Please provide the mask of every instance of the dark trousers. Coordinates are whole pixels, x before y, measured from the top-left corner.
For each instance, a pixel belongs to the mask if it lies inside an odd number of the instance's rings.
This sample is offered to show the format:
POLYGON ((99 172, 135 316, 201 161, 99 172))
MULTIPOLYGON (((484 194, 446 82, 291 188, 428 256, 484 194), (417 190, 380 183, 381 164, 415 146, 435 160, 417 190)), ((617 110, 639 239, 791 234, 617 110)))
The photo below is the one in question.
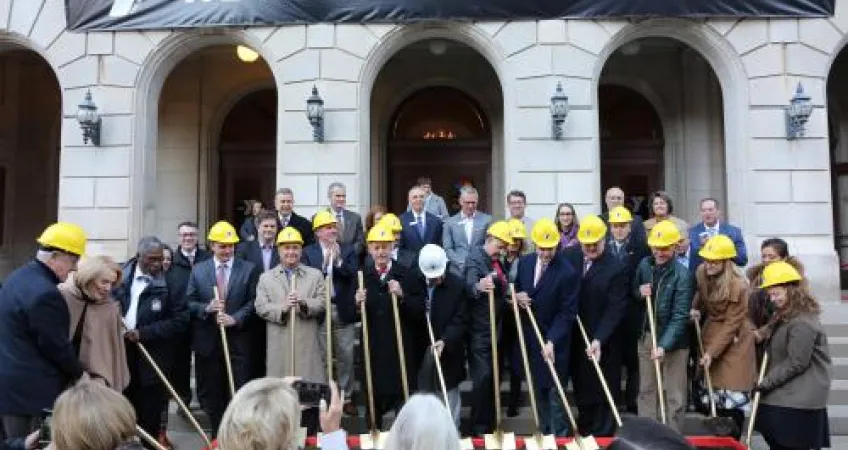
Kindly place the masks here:
MULTIPOLYGON (((613 414, 608 403, 605 401, 600 403, 582 404, 577 405, 579 413, 577 420, 577 424, 580 430, 582 436, 595 436, 610 437, 614 435, 616 430, 616 425, 613 414)), ((604 394, 599 393, 600 397, 604 394)))
POLYGON ((502 326, 502 330, 498 346, 499 358, 499 367, 502 374, 508 371, 510 383, 508 406, 513 409, 517 409, 519 405, 523 375, 523 369, 518 344, 518 339, 516 326, 513 312, 510 310, 503 311, 502 326), (509 370, 504 370, 507 366, 509 370))
POLYGON ((639 391, 639 362, 637 348, 641 330, 641 319, 638 308, 629 309, 621 328, 622 336, 621 342, 622 346, 622 366, 626 375, 626 381, 623 393, 620 384, 609 386, 617 401, 631 412, 636 412, 637 399, 639 391))
POLYGON ((173 377, 171 381, 175 390, 186 405, 190 406, 192 398, 192 394, 190 382, 191 376, 192 352, 190 346, 190 335, 186 334, 174 340, 173 344, 174 348, 173 377))
POLYGON ((34 431, 35 431, 38 425, 39 418, 35 416, 4 415, 0 417, 0 443, 8 439, 19 438, 24 438, 34 431))
POLYGON ((267 372, 267 367, 266 363, 267 357, 267 325, 265 321, 257 316, 252 316, 250 323, 251 346, 250 353, 251 368, 250 377, 251 380, 265 377, 267 372))
POLYGON ((158 436, 161 424, 161 414, 167 403, 167 397, 164 388, 159 384, 145 384, 131 380, 129 386, 125 389, 124 394, 133 406, 136 413, 138 425, 152 436, 158 436))
POLYGON ((374 396, 375 424, 372 426, 370 418, 370 406, 366 399, 366 423, 369 427, 369 429, 381 430, 383 425, 383 418, 386 413, 393 410, 397 415, 403 403, 403 396, 402 392, 397 394, 379 394, 374 396))
POLYGON ((491 345, 488 332, 483 335, 472 335, 469 341, 469 369, 472 382, 471 417, 472 434, 479 435, 490 433, 494 430, 495 412, 491 345))
MULTIPOLYGON (((229 381, 223 354, 220 349, 216 349, 209 355, 195 354, 195 371, 197 382, 197 392, 201 407, 208 416, 212 426, 212 435, 216 434, 227 406, 230 400, 230 394, 229 381)), ((236 391, 247 382, 249 370, 248 360, 231 349, 231 358, 235 387, 236 391)))

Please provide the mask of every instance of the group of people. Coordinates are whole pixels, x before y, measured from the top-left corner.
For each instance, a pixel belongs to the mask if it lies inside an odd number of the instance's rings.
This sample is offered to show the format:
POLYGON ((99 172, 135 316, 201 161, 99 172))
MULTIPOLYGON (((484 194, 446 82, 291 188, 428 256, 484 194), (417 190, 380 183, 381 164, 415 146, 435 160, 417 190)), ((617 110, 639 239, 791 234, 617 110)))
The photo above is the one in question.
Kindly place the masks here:
MULTIPOLYGON (((280 188, 275 197, 276 211, 256 210, 255 234, 243 242, 233 224, 218 222, 207 231, 207 251, 198 247, 198 226, 188 221, 179 225, 179 247, 172 251, 157 237, 141 238, 134 258, 120 266, 106 256, 85 257, 85 234, 79 227, 61 221, 43 231, 35 259, 9 276, 0 292, 0 437, 24 437, 70 383, 89 378, 127 396, 142 430, 161 435, 168 394, 159 374, 170 380, 182 402, 189 404, 192 353, 200 405, 218 431, 234 392, 254 379, 292 377, 339 386, 341 410, 350 416, 360 413, 356 403, 365 404, 370 429, 380 430, 385 413, 399 410, 415 392, 431 392, 442 398, 457 428, 460 423, 460 382, 471 377, 471 420, 464 434, 483 435, 500 429, 493 382, 505 372, 511 374, 507 415, 517 415, 522 380, 532 384, 541 434, 611 436, 616 432, 615 405, 658 420, 681 433, 690 398, 702 406, 715 402, 719 413, 734 420, 738 434, 753 392, 761 395, 757 426, 773 450, 829 447, 827 398, 830 387, 830 363, 826 338, 800 263, 789 255, 785 241, 770 238, 761 245, 761 263, 743 273, 748 258, 740 230, 720 220, 719 202, 711 197, 700 202, 701 223, 691 227, 673 214, 672 200, 663 191, 650 196, 651 216, 644 220, 623 206, 625 195, 618 187, 606 191, 606 213, 579 218, 572 204, 559 204, 552 219, 526 217, 527 196, 516 190, 507 195, 508 218, 498 221, 477 209, 478 194, 473 187, 461 188, 459 214, 446 217, 426 178, 409 190, 409 209, 398 216, 375 206, 364 220, 346 207, 346 187, 336 182, 327 188, 329 207, 308 219, 295 213, 293 191, 280 188), (578 414, 577 430, 570 429, 556 384, 572 381, 578 414), (356 378, 366 387, 362 399, 351 398, 356 378), (711 375, 711 389, 701 389, 704 371, 711 375), (762 381, 756 375, 764 360, 767 367, 762 381), (612 390, 613 403, 603 393, 603 383, 612 390)), ((302 423, 312 435, 323 421, 317 405, 303 407, 302 423)))

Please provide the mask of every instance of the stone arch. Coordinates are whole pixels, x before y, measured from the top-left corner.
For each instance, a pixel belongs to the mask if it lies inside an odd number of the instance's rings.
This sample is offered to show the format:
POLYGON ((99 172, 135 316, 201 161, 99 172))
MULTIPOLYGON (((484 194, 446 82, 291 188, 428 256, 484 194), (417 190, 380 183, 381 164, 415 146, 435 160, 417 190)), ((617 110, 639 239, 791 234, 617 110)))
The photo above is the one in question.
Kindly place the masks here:
MULTIPOLYGON (((155 230, 156 216, 155 200, 156 174, 156 152, 158 137, 158 106, 163 86, 169 75, 178 64, 191 54, 203 48, 218 45, 247 45, 254 49, 266 61, 275 81, 275 85, 279 91, 281 84, 277 66, 271 63, 273 53, 263 45, 263 41, 252 34, 241 30, 225 30, 213 33, 198 31, 173 33, 164 39, 146 58, 137 77, 136 88, 136 102, 134 106, 135 124, 133 147, 132 198, 131 232, 129 239, 130 245, 145 234, 155 230)), ((204 149, 209 147, 208 135, 206 135, 207 142, 202 144, 204 149)))
POLYGON ((360 133, 359 177, 361 186, 369 186, 368 190, 360 189, 357 204, 366 205, 370 203, 371 192, 378 190, 378 180, 372 177, 372 143, 371 100, 374 86, 378 76, 385 65, 393 56, 406 47, 414 43, 430 39, 442 39, 454 41, 467 46, 477 52, 488 62, 498 79, 501 89, 503 103, 501 112, 503 119, 501 128, 492 132, 492 147, 502 149, 492 156, 492 171, 494 175, 494 191, 507 184, 509 174, 504 174, 504 155, 503 148, 512 132, 509 128, 503 125, 509 123, 512 112, 513 97, 507 86, 510 71, 505 59, 505 54, 498 44, 482 30, 472 24, 459 24, 398 26, 382 38, 371 50, 365 60, 359 79, 360 133))
MULTIPOLYGON (((722 91, 724 122, 726 188, 728 201, 725 209, 735 223, 744 229, 753 229, 754 215, 746 212, 749 188, 745 175, 747 164, 747 149, 746 124, 748 116, 748 78, 741 58, 728 41, 705 24, 682 19, 654 19, 634 24, 628 24, 614 35, 599 54, 592 78, 592 96, 596 112, 598 102, 597 93, 601 72, 613 52, 625 44, 641 38, 652 37, 670 38, 682 42, 696 51, 707 61, 717 77, 722 91)), ((599 165, 600 151, 597 155, 599 165)))

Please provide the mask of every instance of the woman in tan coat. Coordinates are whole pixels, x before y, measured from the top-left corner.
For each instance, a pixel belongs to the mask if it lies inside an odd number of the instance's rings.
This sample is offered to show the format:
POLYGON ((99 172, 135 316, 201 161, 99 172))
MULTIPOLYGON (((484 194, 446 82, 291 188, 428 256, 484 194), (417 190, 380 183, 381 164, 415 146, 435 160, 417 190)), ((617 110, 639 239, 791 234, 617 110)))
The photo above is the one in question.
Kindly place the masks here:
MULTIPOLYGON (((716 235, 708 240, 698 254, 705 260, 697 269, 696 276, 698 288, 693 302, 692 319, 698 321, 705 317, 702 336, 704 352, 699 362, 711 376, 717 410, 721 410, 721 415, 731 417, 737 424, 737 439, 741 432, 744 419, 744 409, 749 402, 749 392, 753 389, 755 381, 755 345, 752 325, 748 317, 748 292, 746 280, 735 268, 736 249, 731 239, 724 235, 716 235)), ((708 395, 703 401, 709 406, 708 395)))
POLYGON ((71 317, 71 339, 83 368, 94 378, 98 379, 114 390, 121 392, 128 386, 130 379, 124 343, 120 305, 111 297, 111 291, 120 279, 121 268, 108 256, 98 256, 84 259, 79 262, 77 271, 70 276, 59 287, 67 303, 71 317))

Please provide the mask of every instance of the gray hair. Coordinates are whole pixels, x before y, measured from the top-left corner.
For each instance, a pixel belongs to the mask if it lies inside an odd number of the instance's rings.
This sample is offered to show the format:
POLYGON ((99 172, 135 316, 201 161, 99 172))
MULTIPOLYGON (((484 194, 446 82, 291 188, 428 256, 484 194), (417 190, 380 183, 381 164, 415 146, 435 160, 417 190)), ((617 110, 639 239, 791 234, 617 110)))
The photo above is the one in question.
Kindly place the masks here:
POLYGON ((391 428, 385 449, 390 450, 459 450, 459 436, 454 423, 445 405, 435 395, 425 394, 416 394, 411 397, 401 410, 391 428))
POLYGON ((293 197, 293 193, 292 189, 288 188, 280 188, 275 192, 275 196, 284 195, 292 195, 293 197))
POLYGON ((51 250, 38 249, 35 258, 42 263, 46 263, 55 256, 56 252, 57 251, 51 250))
POLYGON ((145 236, 140 239, 137 246, 137 255, 142 256, 156 250, 160 250, 164 249, 165 245, 160 239, 154 236, 145 236))
POLYGON ((328 196, 332 195, 333 191, 338 188, 339 188, 346 192, 346 188, 344 184, 340 182, 336 181, 337 182, 332 182, 328 187, 328 188, 327 192, 328 196))
POLYGON ((460 196, 469 195, 477 195, 479 196, 477 189, 472 186, 465 186, 460 189, 460 196))

